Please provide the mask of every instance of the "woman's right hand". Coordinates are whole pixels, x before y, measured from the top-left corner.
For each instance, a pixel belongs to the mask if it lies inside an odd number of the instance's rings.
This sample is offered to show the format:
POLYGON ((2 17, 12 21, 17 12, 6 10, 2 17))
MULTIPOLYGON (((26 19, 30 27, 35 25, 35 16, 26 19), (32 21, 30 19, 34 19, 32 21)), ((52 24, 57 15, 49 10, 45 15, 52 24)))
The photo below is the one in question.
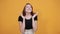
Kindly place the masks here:
POLYGON ((21 13, 22 18, 25 19, 25 18, 21 13))
POLYGON ((25 18, 21 13, 21 17, 23 18, 22 30, 22 33, 24 33, 25 29, 25 18))

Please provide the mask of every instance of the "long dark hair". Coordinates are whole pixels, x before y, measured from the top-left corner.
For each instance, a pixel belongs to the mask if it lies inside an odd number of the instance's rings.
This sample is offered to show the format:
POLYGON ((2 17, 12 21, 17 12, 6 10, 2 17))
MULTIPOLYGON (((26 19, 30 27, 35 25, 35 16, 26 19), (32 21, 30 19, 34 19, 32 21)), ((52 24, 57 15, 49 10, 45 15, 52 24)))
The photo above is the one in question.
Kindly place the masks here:
POLYGON ((32 17, 34 15, 33 10, 33 8, 31 4, 30 3, 26 3, 26 4, 23 9, 23 13, 22 11, 24 17, 26 14, 26 13, 25 9, 26 5, 30 5, 32 9, 31 13, 32 17))

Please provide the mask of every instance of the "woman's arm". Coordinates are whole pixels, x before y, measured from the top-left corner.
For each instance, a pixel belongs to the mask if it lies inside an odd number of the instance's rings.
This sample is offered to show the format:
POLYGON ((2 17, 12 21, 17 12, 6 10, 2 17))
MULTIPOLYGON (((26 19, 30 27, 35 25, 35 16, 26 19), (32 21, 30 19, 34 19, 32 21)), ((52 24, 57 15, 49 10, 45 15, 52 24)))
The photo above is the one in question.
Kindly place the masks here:
POLYGON ((23 33, 23 27, 22 26, 23 24, 20 20, 19 22, 19 28, 21 33, 23 33))
POLYGON ((35 22, 33 17, 32 19, 33 31, 35 32, 37 29, 37 21, 35 19, 35 22))
POLYGON ((22 34, 24 33, 25 29, 25 20, 23 18, 23 24, 20 20, 19 23, 19 28, 22 34))
POLYGON ((34 20, 35 16, 37 18, 36 16, 39 14, 38 13, 34 14, 34 16, 32 18, 32 22, 34 33, 37 29, 37 20, 34 20))
MULTIPOLYGON (((24 17, 22 17, 23 18, 23 23, 21 21, 19 21, 20 31, 21 31, 21 33, 23 34, 25 30, 25 18, 24 17)), ((22 15, 21 15, 22 16, 22 15)))

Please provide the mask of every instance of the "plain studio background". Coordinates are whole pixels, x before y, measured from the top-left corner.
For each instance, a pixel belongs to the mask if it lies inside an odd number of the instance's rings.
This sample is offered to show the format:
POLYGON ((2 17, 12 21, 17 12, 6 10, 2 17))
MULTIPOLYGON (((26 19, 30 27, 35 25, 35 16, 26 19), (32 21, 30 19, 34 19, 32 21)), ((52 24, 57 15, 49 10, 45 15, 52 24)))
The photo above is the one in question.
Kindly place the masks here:
POLYGON ((31 3, 33 7, 34 11, 35 12, 39 12, 38 17, 38 31, 37 29, 36 34, 60 34, 60 0, 28 0, 30 1, 26 0, 0 0, 0 34, 20 34, 22 32, 19 31, 19 27, 18 20, 17 22, 18 17, 22 11, 23 9, 23 8, 27 2, 31 3))

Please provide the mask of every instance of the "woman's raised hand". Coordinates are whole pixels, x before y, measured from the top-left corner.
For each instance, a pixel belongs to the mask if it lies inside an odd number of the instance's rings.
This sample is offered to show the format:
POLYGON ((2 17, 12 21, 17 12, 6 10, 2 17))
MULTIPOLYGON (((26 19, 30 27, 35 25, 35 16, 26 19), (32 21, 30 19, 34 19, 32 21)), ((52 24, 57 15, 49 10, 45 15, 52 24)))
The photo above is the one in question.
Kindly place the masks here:
POLYGON ((38 12, 37 12, 31 17, 33 18, 38 15, 38 12))
POLYGON ((22 18, 25 19, 25 18, 21 13, 22 18))

